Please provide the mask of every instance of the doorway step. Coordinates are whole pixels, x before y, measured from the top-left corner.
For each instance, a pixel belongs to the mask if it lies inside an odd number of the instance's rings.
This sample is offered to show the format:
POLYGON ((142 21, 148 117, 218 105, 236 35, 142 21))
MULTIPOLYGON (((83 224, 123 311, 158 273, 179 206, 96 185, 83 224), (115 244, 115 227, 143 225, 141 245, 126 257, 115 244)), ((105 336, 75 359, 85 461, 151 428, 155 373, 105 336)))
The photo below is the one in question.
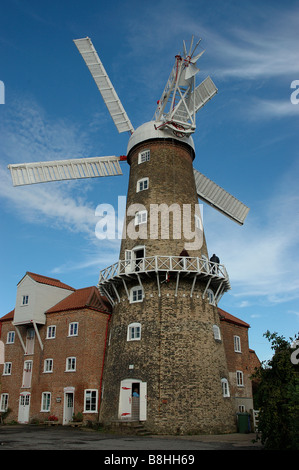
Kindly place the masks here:
POLYGON ((110 423, 109 428, 108 427, 106 428, 110 430, 117 433, 132 435, 144 436, 148 436, 152 434, 146 428, 142 422, 138 421, 118 421, 118 420, 110 423))

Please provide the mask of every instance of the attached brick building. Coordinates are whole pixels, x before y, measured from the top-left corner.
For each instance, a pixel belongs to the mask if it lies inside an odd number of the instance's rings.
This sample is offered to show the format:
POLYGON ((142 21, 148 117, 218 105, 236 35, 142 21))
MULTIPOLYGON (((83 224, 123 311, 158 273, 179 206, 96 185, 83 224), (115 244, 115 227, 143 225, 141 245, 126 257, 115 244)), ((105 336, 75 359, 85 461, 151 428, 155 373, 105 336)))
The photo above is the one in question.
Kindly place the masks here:
POLYGON ((68 424, 72 419, 73 413, 83 413, 85 421, 94 419, 98 412, 105 347, 110 312, 110 308, 100 295, 96 286, 76 290, 55 279, 27 272, 22 282, 18 283, 16 308, 0 319, 2 341, 5 345, 4 365, 0 365, 1 383, 1 412, 8 407, 12 410, 9 416, 10 420, 26 423, 33 419, 43 421, 54 414, 62 424, 68 424), (42 305, 44 319, 41 314, 40 294, 54 287, 53 298, 49 295, 42 305), (65 297, 56 304, 57 297, 65 297))
MULTIPOLYGON (((77 290, 55 279, 27 272, 18 285, 16 308, 0 319, 0 338, 5 346, 4 364, 0 366, 0 411, 10 408, 9 420, 27 423, 33 420, 46 421, 50 415, 56 416, 61 424, 68 424, 72 419, 73 414, 82 413, 84 421, 98 421, 103 387, 109 388, 109 380, 103 385, 103 372, 106 353, 117 346, 110 334, 111 307, 94 286, 77 290), (42 292, 44 300, 41 306, 40 296, 42 292), (63 298, 55 304, 58 297, 63 298)), ((222 383, 223 397, 231 397, 235 406, 235 412, 252 410, 252 387, 250 376, 254 368, 259 362, 254 352, 248 347, 248 324, 218 308, 219 317, 212 329, 216 348, 223 343, 229 375, 222 383)), ((135 343, 129 336, 125 341, 131 349, 131 362, 137 364, 135 343)), ((166 393, 162 398, 163 406, 171 406, 171 397, 166 393)), ((173 390, 174 394, 183 393, 183 390, 173 390)), ((136 387, 141 387, 142 383, 138 382, 136 387)), ((176 350, 179 355, 183 350, 176 350)), ((167 375, 167 369, 162 373, 167 375)), ((124 367, 121 361, 119 366, 124 367)))

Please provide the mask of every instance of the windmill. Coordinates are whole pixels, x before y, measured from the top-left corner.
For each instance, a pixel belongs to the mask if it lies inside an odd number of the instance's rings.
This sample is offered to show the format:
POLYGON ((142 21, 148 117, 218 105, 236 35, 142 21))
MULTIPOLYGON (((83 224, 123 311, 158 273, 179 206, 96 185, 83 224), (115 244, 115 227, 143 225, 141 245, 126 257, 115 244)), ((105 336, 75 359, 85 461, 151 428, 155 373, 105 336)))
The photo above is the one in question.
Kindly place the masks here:
MULTIPOLYGON (((184 41, 183 45, 184 53, 182 57, 179 53, 175 58, 175 63, 157 106, 152 123, 157 134, 163 137, 174 137, 183 141, 192 140, 191 134, 196 131, 196 113, 211 99, 215 96, 218 90, 209 76, 196 87, 196 77, 199 71, 196 65, 204 50, 195 55, 200 39, 193 48, 193 37, 188 51, 184 41)), ((8 165, 14 186, 29 185, 54 181, 122 175, 120 162, 126 161, 126 156, 104 156, 96 157, 16 164, 8 165)), ((86 37, 74 41, 90 72, 100 92, 119 133, 128 132, 131 136, 129 141, 128 150, 134 142, 135 131, 131 122, 90 39, 86 37)), ((197 192, 199 198, 239 224, 243 224, 248 213, 249 208, 214 182, 194 168, 194 174, 197 192)))
MULTIPOLYGON (((213 336, 213 331, 219 329, 220 322, 217 305, 221 297, 231 286, 224 266, 209 259, 204 236, 200 246, 186 254, 183 249, 188 236, 179 237, 175 234, 169 238, 160 236, 146 237, 142 230, 152 223, 152 217, 148 218, 149 208, 153 206, 182 207, 192 207, 191 218, 196 230, 203 233, 196 225, 196 210, 199 198, 239 224, 243 224, 249 210, 244 204, 193 167, 195 152, 192 136, 196 129, 196 114, 218 91, 210 76, 196 86, 198 71, 197 63, 204 51, 196 52, 200 41, 194 44, 193 36, 189 48, 183 43, 183 55, 178 54, 157 106, 153 119, 134 129, 122 105, 90 39, 85 37, 74 41, 92 75, 118 131, 130 133, 126 156, 111 156, 9 165, 14 186, 64 180, 122 175, 120 162, 126 161, 130 166, 125 229, 133 222, 140 229, 136 237, 122 237, 119 261, 101 271, 98 286, 100 291, 111 303, 112 311, 103 376, 104 389, 98 391, 101 396, 100 422, 109 423, 119 420, 142 421, 150 431, 167 433, 188 432, 235 432, 235 413, 231 399, 223 395, 222 380, 227 383, 228 373, 223 342, 213 336), (136 206, 145 208, 129 214, 128 210, 136 206), (132 393, 134 388, 139 392, 138 400, 132 393)), ((157 223, 160 227, 166 224, 162 216, 157 223)))

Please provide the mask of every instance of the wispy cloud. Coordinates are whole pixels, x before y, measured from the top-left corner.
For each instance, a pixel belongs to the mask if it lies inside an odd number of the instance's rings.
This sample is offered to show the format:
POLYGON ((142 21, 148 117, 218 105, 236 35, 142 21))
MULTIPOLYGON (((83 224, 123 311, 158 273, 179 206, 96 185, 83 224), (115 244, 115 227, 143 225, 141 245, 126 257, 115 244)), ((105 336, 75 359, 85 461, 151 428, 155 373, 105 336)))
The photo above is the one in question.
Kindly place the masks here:
POLYGON ((58 121, 53 121, 49 119, 44 111, 33 101, 17 101, 15 106, 11 106, 1 126, 0 135, 1 140, 0 159, 2 163, 0 170, 0 196, 5 206, 13 211, 22 212, 22 217, 32 222, 46 224, 50 223, 58 227, 87 234, 93 233, 96 221, 94 207, 84 199, 84 195, 74 197, 76 182, 65 184, 57 183, 50 183, 51 187, 44 184, 13 188, 7 167, 7 163, 17 163, 61 159, 82 156, 87 149, 86 136, 78 131, 77 127, 62 120, 58 121))

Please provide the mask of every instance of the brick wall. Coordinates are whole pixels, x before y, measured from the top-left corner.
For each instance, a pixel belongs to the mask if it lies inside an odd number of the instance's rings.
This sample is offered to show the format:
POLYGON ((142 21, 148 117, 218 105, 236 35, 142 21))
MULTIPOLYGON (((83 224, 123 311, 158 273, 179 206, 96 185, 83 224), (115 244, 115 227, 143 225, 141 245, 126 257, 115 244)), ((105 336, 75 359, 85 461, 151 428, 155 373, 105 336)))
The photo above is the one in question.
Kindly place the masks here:
MULTIPOLYGON (((1 393, 9 393, 9 406, 12 410, 8 420, 18 420, 19 394, 24 391, 31 392, 30 419, 46 420, 48 415, 55 414, 61 423, 63 418, 64 392, 64 387, 74 387, 74 410, 75 414, 84 410, 84 389, 95 389, 99 390, 102 370, 108 315, 89 309, 83 309, 72 311, 47 314, 47 324, 38 328, 44 349, 42 351, 35 335, 34 354, 25 356, 18 337, 16 333, 14 344, 5 345, 5 362, 12 362, 12 375, 2 376, 2 386, 1 393), (23 369, 25 360, 33 360, 31 388, 22 388, 23 369), (51 407, 50 412, 41 412, 41 402, 42 392, 51 392, 51 407), (66 357, 76 357, 76 372, 66 372, 66 357), (69 322, 79 322, 78 336, 68 336, 69 322), (44 373, 44 359, 53 359, 53 373, 44 373), (52 339, 46 339, 48 325, 56 325, 56 337, 52 339)), ((6 342, 7 331, 15 330, 11 322, 3 322, 2 331, 2 340, 6 342)), ((20 330, 24 341, 26 344, 26 327, 21 325, 20 330)), ((84 419, 97 420, 97 415, 85 413, 84 419)))
POLYGON ((198 282, 192 299, 189 294, 191 285, 188 281, 181 281, 177 297, 175 297, 175 281, 161 285, 161 297, 158 296, 155 280, 144 283, 145 297, 142 303, 129 304, 124 292, 121 295, 121 301, 114 309, 111 324, 111 334, 104 374, 104 393, 100 418, 104 424, 118 419, 120 384, 122 380, 132 378, 147 382, 147 416, 146 427, 153 432, 169 433, 208 432, 227 432, 235 431, 235 416, 230 398, 223 398, 220 378, 229 376, 222 342, 215 341, 213 333, 213 324, 220 324, 217 309, 202 299, 203 285, 198 282), (141 341, 127 341, 127 329, 129 324, 137 321, 141 323, 141 341))

